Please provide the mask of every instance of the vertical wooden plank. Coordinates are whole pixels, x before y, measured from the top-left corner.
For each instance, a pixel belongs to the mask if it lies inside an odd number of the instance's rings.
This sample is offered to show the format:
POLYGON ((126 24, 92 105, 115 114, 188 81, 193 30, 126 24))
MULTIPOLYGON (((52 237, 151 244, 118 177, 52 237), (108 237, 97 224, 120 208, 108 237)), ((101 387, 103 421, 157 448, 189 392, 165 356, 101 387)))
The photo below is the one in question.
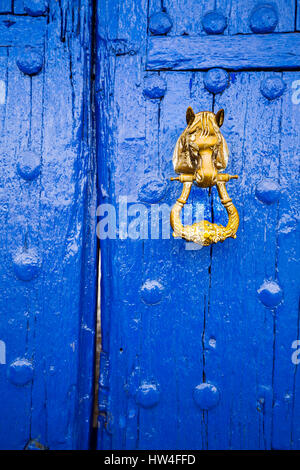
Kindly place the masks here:
POLYGON ((299 79, 299 73, 293 72, 283 72, 283 78, 287 86, 287 90, 283 97, 282 103, 281 136, 279 163, 280 198, 278 202, 277 237, 277 263, 276 267, 278 280, 282 290, 283 298, 277 309, 276 322, 276 337, 274 347, 274 388, 273 411, 273 435, 272 443, 274 449, 299 449, 300 441, 299 424, 298 420, 300 407, 299 392, 299 368, 296 363, 292 361, 292 353, 296 350, 291 347, 295 341, 299 340, 299 321, 298 304, 299 282, 299 228, 298 224, 299 208, 299 198, 297 193, 299 165, 299 145, 300 129, 298 117, 299 111, 299 104, 293 104, 294 82, 299 79))
MULTIPOLYGON (((252 0, 245 2, 241 2, 237 0, 221 0, 206 2, 201 2, 178 0, 174 1, 164 0, 163 5, 173 22, 173 26, 168 35, 184 35, 182 34, 195 35, 206 34, 202 21, 206 14, 215 11, 226 18, 227 25, 223 34, 230 35, 241 33, 252 33, 250 26, 250 19, 255 8, 261 6, 256 0, 252 0)), ((275 29, 278 32, 283 32, 294 31, 295 21, 295 4, 294 0, 275 0, 270 7, 273 8, 278 19, 275 29)), ((258 14, 258 18, 261 18, 262 14, 258 14)), ((157 2, 153 1, 156 7, 157 2)), ((155 10, 152 7, 150 11, 155 10)))
MULTIPOLYGON (((200 411, 193 400, 193 391, 195 386, 202 382, 203 366, 199 334, 203 329, 203 320, 205 305, 205 298, 208 288, 206 275, 209 262, 209 252, 189 249, 183 240, 175 240, 171 235, 171 239, 148 240, 145 244, 144 257, 145 271, 142 281, 155 280, 162 285, 162 300, 155 306, 149 305, 144 317, 143 340, 145 344, 143 360, 144 368, 150 376, 154 376, 160 390, 159 402, 150 411, 141 407, 140 422, 140 448, 162 448, 166 449, 191 448, 202 448, 204 435, 200 411), (193 427, 193 437, 187 430, 193 427), (197 292, 192 288, 197 282, 197 292), (161 263, 162 252, 164 261, 161 263)), ((212 99, 204 88, 202 74, 165 73, 161 76, 166 82, 166 93, 160 102, 159 151, 161 179, 168 182, 166 195, 159 203, 170 208, 181 193, 181 185, 167 181, 174 172, 172 165, 172 154, 178 137, 186 126, 185 117, 187 106, 192 105, 196 110, 212 108, 212 99)), ((205 204, 209 210, 207 193, 199 194, 195 192, 191 201, 205 204)), ((169 221, 167 217, 161 222, 169 226, 169 221)), ((147 127, 151 125, 151 120, 147 121, 147 127)))
MULTIPOLYGON (((21 42, 8 49, 8 63, 5 79, 5 103, 0 105, 3 146, 6 150, 0 161, 1 179, 7 197, 1 203, 6 219, 6 236, 1 241, 1 253, 6 254, 2 264, 2 288, 0 334, 6 345, 7 365, 1 365, 1 394, 7 405, 1 412, 0 446, 5 449, 40 448, 61 449, 88 448, 93 394, 94 327, 96 303, 96 251, 95 220, 96 202, 94 156, 92 149, 93 128, 91 110, 91 11, 89 3, 65 2, 60 8, 57 2, 50 2, 50 18, 45 45, 32 50, 24 67, 20 62, 28 51, 21 42), (23 155, 28 151, 32 152, 28 163, 34 170, 34 176, 28 177, 21 171, 24 165, 23 155), (41 59, 41 72, 31 75, 26 67, 41 59)), ((1 80, 4 69, 6 49, 1 48, 1 80)))
MULTIPOLYGON (((277 211, 276 204, 268 204, 257 199, 257 188, 263 183, 270 181, 277 181, 280 148, 281 116, 281 98, 270 101, 263 96, 260 90, 261 84, 271 74, 265 73, 244 73, 234 74, 234 80, 226 91, 216 98, 215 109, 223 107, 225 111, 224 133, 231 151, 230 173, 239 173, 239 179, 237 184, 228 185, 229 194, 237 206, 240 216, 240 225, 236 240, 229 240, 223 245, 217 245, 212 248, 213 255, 210 300, 210 312, 207 324, 207 343, 212 335, 215 339, 215 348, 209 352, 207 360, 207 378, 220 387, 220 405, 208 413, 208 440, 210 448, 257 449, 271 449, 274 358, 274 352, 276 308, 267 308, 256 293, 266 281, 276 282, 276 239, 277 211), (240 373, 246 363, 247 374, 240 373), (218 424, 221 419, 223 423, 222 433, 218 424), (247 430, 245 426, 246 415, 248 417, 247 430)), ((280 78, 280 74, 271 75, 280 78)))
POLYGON ((12 11, 12 0, 0 0, 0 13, 11 13, 12 11))
MULTIPOLYGON (((129 6, 117 1, 113 2, 101 1, 99 5, 98 16, 98 52, 99 68, 96 88, 100 130, 99 158, 105 163, 100 166, 100 203, 110 203, 118 212, 120 207, 120 197, 127 197, 129 203, 138 202, 139 188, 143 182, 145 142, 145 108, 143 94, 143 79, 145 36, 147 29, 147 2, 133 3, 129 6), (135 172, 135 181, 131 177, 131 171, 135 172)), ((100 239, 102 267, 102 296, 101 300, 103 349, 101 364, 101 377, 99 389, 100 433, 98 447, 109 449, 134 449, 139 447, 139 408, 137 402, 137 395, 143 373, 140 364, 143 346, 141 333, 142 327, 141 317, 144 309, 144 305, 138 293, 144 267, 142 262, 144 241, 129 239, 125 233, 116 239, 100 239)), ((119 225, 119 233, 123 228, 119 225)))
MULTIPOLYGON (((27 330, 26 335, 28 354, 33 365, 34 369, 31 386, 31 406, 29 423, 30 429, 27 439, 27 446, 31 445, 32 437, 43 446, 46 446, 44 404, 46 400, 44 385, 44 378, 39 366, 40 360, 44 360, 45 354, 39 343, 39 328, 43 329, 41 324, 42 308, 42 294, 43 288, 42 277, 39 272, 33 282, 28 280, 26 298, 26 308, 27 330), (36 412, 38 416, 38 425, 36 421, 36 412)), ((18 73, 25 82, 29 91, 28 102, 26 106, 28 110, 28 117, 24 119, 24 115, 20 117, 28 126, 25 132, 26 140, 16 145, 16 166, 23 164, 23 156, 28 151, 32 152, 32 159, 36 160, 34 164, 40 167, 42 158, 43 108, 43 88, 44 76, 43 72, 34 77, 27 76, 18 69, 18 73)), ((39 175, 30 182, 17 175, 20 188, 19 206, 15 208, 15 214, 23 214, 24 220, 22 237, 17 246, 17 250, 36 252, 41 270, 43 261, 43 248, 40 230, 40 205, 41 183, 39 175)), ((12 50, 13 66, 16 67, 16 61, 25 53, 21 47, 12 50)), ((16 99, 20 100, 20 87, 16 92, 16 99)), ((44 51, 42 47, 39 51, 44 60, 44 51)))
POLYGON ((1 72, 0 79, 0 113, 1 129, 0 138, 4 140, 4 133, 6 113, 7 99, 7 91, 8 85, 7 81, 8 73, 8 63, 9 49, 5 47, 0 47, 0 67, 1 65, 0 74, 1 72))
POLYGON ((20 150, 27 146, 29 130, 30 114, 30 79, 21 74, 16 65, 16 56, 10 49, 7 64, 7 68, 5 80, 6 86, 5 111, 2 122, 4 131, 1 144, 6 151, 1 160, 1 184, 5 194, 5 205, 7 209, 6 228, 6 236, 1 251, 5 255, 1 264, 3 272, 2 279, 2 290, 4 294, 1 298, 1 337, 6 345, 6 364, 2 367, 1 394, 6 404, 1 413, 1 428, 0 432, 2 449, 24 448, 29 439, 30 425, 32 366, 32 353, 28 338, 28 310, 30 299, 30 290, 24 281, 18 279, 13 268, 19 269, 13 262, 20 248, 24 243, 26 238, 28 215, 26 206, 29 202, 26 184, 20 182, 16 169, 20 150))

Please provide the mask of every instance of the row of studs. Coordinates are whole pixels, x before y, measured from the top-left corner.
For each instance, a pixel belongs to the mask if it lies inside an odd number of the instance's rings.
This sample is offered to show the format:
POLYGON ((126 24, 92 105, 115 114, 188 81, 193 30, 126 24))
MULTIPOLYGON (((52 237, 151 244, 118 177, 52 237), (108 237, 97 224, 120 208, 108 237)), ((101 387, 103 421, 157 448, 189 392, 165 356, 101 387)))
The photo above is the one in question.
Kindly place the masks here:
MULTIPOLYGON (((13 260, 15 272, 18 278, 24 281, 28 281, 37 276, 40 268, 40 260, 37 252, 33 247, 26 250, 21 250, 16 253, 13 260)), ((18 157, 17 170, 20 177, 29 182, 36 180, 40 172, 41 167, 40 156, 31 150, 21 152, 23 153, 18 157)), ((22 73, 31 77, 38 74, 42 70, 44 62, 41 54, 35 50, 29 47, 27 47, 17 59, 17 66, 22 73)))
MULTIPOLYGON (((203 382, 196 386, 193 392, 193 398, 197 406, 203 410, 208 410, 214 407, 219 403, 220 397, 220 393, 216 385, 209 382, 203 382)), ((273 309, 279 305, 283 298, 283 294, 282 290, 277 282, 270 280, 266 280, 257 291, 259 300, 268 308, 273 309)), ((137 390, 135 398, 137 403, 144 408, 151 408, 159 402, 160 395, 159 386, 155 383, 150 383, 144 382, 137 390)), ((156 304, 161 301, 164 289, 161 283, 156 280, 152 280, 148 279, 143 285, 141 289, 141 296, 143 301, 148 304, 156 304)), ((215 338, 211 338, 209 344, 215 349, 216 342, 215 338)))
MULTIPOLYGON (((230 76, 226 70, 219 68, 213 68, 204 73, 204 87, 210 92, 214 94, 222 93, 230 85, 230 76)), ((167 85, 164 79, 156 73, 145 78, 144 89, 144 95, 150 99, 162 99, 165 94, 167 89, 167 85)), ((269 76, 262 81, 260 89, 261 92, 264 97, 271 101, 280 97, 284 92, 286 88, 285 82, 278 76, 269 76)))
MULTIPOLYGON (((274 6, 267 4, 262 4, 256 6, 252 11, 249 18, 249 26, 254 33, 259 33, 261 34, 273 32, 278 24, 278 15, 274 6)), ((207 34, 222 34, 225 30, 228 24, 227 18, 222 14, 224 13, 214 10, 216 11, 211 11, 205 14, 202 20, 202 27, 207 34)), ((173 23, 169 15, 164 11, 159 11, 152 15, 149 20, 149 30, 154 35, 165 35, 172 29, 173 23)))
MULTIPOLYGON (((266 307, 271 308, 275 308, 282 301, 283 295, 282 290, 277 282, 271 281, 265 281, 260 287, 257 291, 260 300, 266 307)), ((143 285, 140 292, 142 300, 147 304, 154 305, 159 303, 162 299, 164 288, 162 284, 156 280, 147 279, 143 285)))

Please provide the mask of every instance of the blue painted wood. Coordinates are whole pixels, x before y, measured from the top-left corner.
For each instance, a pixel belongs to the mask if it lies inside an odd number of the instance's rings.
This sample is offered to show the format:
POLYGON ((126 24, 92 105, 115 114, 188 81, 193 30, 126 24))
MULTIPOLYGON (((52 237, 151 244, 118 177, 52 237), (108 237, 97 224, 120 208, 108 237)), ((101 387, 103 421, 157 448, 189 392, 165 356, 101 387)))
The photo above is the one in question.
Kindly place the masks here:
POLYGON ((153 37, 149 38, 147 70, 201 70, 216 67, 221 67, 234 70, 251 69, 289 69, 299 67, 300 63, 299 55, 300 45, 300 36, 297 32, 288 34, 249 35, 198 37, 179 37, 173 38, 153 37))
POLYGON ((257 290, 265 279, 276 279, 276 248, 277 204, 265 204, 256 198, 256 188, 260 181, 268 178, 278 181, 278 172, 280 139, 281 99, 270 102, 262 97, 260 89, 262 83, 271 73, 242 73, 235 75, 235 80, 223 94, 216 97, 215 108, 224 107, 227 111, 227 120, 224 124, 223 132, 231 149, 232 167, 240 176, 240 184, 230 187, 230 196, 238 202, 238 208, 241 218, 240 234, 236 244, 232 243, 222 246, 215 245, 212 249, 211 284, 206 343, 212 334, 216 339, 215 352, 208 348, 206 355, 207 378, 218 385, 222 391, 222 406, 215 409, 215 415, 208 418, 208 442, 212 442, 213 448, 227 446, 229 441, 232 449, 270 449, 272 445, 272 379, 274 355, 273 350, 273 315, 277 312, 268 310, 257 298, 257 290), (241 434, 240 430, 250 412, 251 419, 247 422, 247 432, 241 434), (221 433, 218 423, 221 419, 224 425, 221 433), (239 112, 239 122, 236 118, 237 108, 239 112), (247 372, 243 374, 240 368, 245 368, 247 372), (255 125, 259 116, 260 126, 255 125), (220 375, 221 368, 226 372, 220 375))
POLYGON ((91 85, 91 5, 87 2, 52 1, 50 5, 49 19, 27 16, 1 15, 0 38, 0 82, 1 149, 0 170, 1 175, 0 210, 2 222, 1 251, 0 339, 6 348, 6 356, 0 365, 0 392, 4 402, 0 412, 0 449, 42 448, 59 449, 89 448, 93 395, 94 340, 96 277, 96 247, 95 224, 96 199, 95 184, 95 162, 92 144, 91 85))
POLYGON ((278 171, 278 178, 282 189, 278 203, 277 230, 277 251, 276 276, 283 291, 284 299, 278 307, 274 317, 274 410, 273 427, 273 447, 277 449, 300 449, 300 431, 298 418, 300 414, 299 393, 299 366, 291 361, 291 350, 288 345, 299 339, 299 313, 296 308, 298 300, 299 284, 299 225, 297 221, 299 214, 299 197, 297 191, 298 180, 296 168, 299 164, 297 156, 299 152, 299 138, 300 126, 297 118, 298 110, 298 105, 291 105, 293 83, 299 79, 299 72, 290 73, 284 72, 282 77, 287 85, 287 92, 282 99, 281 137, 278 171))
POLYGON ((12 15, 1 15, 0 20, 0 24, 1 46, 13 46, 17 47, 32 46, 43 46, 46 26, 46 18, 40 18, 20 17, 12 15))
POLYGON ((0 12, 3 13, 11 13, 12 11, 12 1, 10 0, 1 0, 0 3, 0 12))
POLYGON ((42 16, 47 14, 48 9, 48 5, 46 1, 44 0, 11 0, 14 15, 28 15, 34 17, 42 16))
MULTIPOLYGON (((129 195, 130 200, 137 200, 138 188, 144 181, 143 175, 144 157, 136 159, 136 155, 142 155, 145 147, 145 120, 140 111, 139 103, 141 98, 144 69, 140 55, 127 53, 119 56, 111 52, 111 42, 122 39, 130 50, 136 44, 140 47, 145 42, 147 25, 147 1, 133 2, 129 13, 124 3, 99 2, 98 19, 98 61, 99 69, 96 86, 100 128, 98 149, 100 161, 107 161, 108 165, 99 165, 100 202, 116 204, 120 195, 129 195), (132 185, 131 177, 124 178, 124 169, 134 168, 140 178, 132 185), (112 162, 118 152, 118 163, 117 173, 112 172, 112 162), (119 107, 126 112, 118 115, 118 128, 116 124, 116 111, 119 107), (115 138, 116 131, 120 136, 118 143, 115 138), (117 83, 115 90, 113 84, 116 79, 117 83)), ((140 261, 143 255, 143 240, 130 244, 125 240, 101 240, 101 259, 104 273, 101 277, 102 345, 104 354, 101 368, 108 368, 108 379, 104 385, 100 382, 100 421, 99 448, 119 448, 136 449, 139 438, 138 427, 139 409, 132 394, 140 384, 141 369, 140 364, 140 343, 137 339, 142 328, 141 315, 145 307, 138 294, 139 285, 132 293, 132 276, 128 273, 135 273, 136 279, 142 279, 143 265, 140 261), (108 401, 104 401, 104 391, 108 392, 108 401), (132 306, 128 309, 123 309, 126 304, 132 306), (116 293, 112 297, 112 290, 116 293)))
POLYGON ((258 2, 255 0, 248 0, 245 2, 241 2, 237 0, 217 0, 215 6, 215 10, 222 12, 227 19, 228 25, 224 33, 230 35, 242 33, 252 33, 251 24, 251 19, 257 10, 260 8, 256 17, 258 20, 264 18, 264 23, 267 24, 270 22, 270 10, 275 12, 277 19, 277 23, 274 29, 275 32, 294 32, 295 16, 295 2, 292 0, 276 0, 272 2, 258 2), (267 5, 270 9, 264 10, 262 9, 267 5))
MULTIPOLYGON (((103 346, 99 398, 100 426, 98 448, 107 449, 299 449, 299 369, 292 361, 292 343, 299 338, 299 321, 297 305, 299 270, 299 245, 297 241, 297 219, 299 215, 299 201, 296 193, 299 134, 297 92, 298 72, 271 70, 299 66, 297 54, 298 35, 294 35, 295 2, 274 2, 280 15, 274 32, 260 36, 250 30, 249 9, 255 6, 252 2, 214 2, 230 18, 224 36, 177 37, 183 33, 198 36, 202 15, 206 10, 206 2, 164 2, 165 12, 173 23, 165 37, 158 37, 159 22, 157 18, 151 27, 151 16, 161 10, 161 2, 122 2, 101 0, 99 4, 97 38, 98 54, 96 96, 98 123, 99 192, 101 203, 110 203, 118 208, 119 196, 127 196, 131 203, 143 203, 149 211, 157 203, 171 205, 179 195, 180 184, 168 182, 173 172, 171 160, 176 141, 185 126, 185 110, 190 104, 196 111, 225 109, 225 121, 222 130, 230 149, 229 172, 241 175, 237 183, 228 183, 228 190, 239 211, 241 221, 236 239, 199 250, 182 240, 156 239, 135 240, 123 238, 101 240, 102 278, 102 328, 103 346), (220 85, 205 69, 211 67, 229 68, 219 76, 228 79, 220 93, 211 93, 220 85), (285 42, 285 56, 277 53, 285 42), (218 56, 216 44, 224 46, 218 56), (244 47, 239 52, 237 42, 244 47)), ((205 205, 205 217, 224 224, 226 216, 214 189, 210 193, 194 188, 191 202, 205 205)))
MULTIPOLYGON (((231 35, 243 33, 252 33, 250 26, 250 19, 253 11, 257 6, 268 4, 274 9, 278 16, 278 22, 275 28, 275 32, 290 32, 294 31, 295 19, 295 4, 294 0, 277 0, 270 2, 257 2, 257 0, 249 0, 242 2, 238 0, 221 0, 201 2, 196 2, 193 0, 164 0, 163 5, 171 19, 174 19, 172 28, 167 36, 179 36, 185 34, 192 36, 196 36, 206 33, 202 23, 203 17, 208 13, 214 11, 222 15, 226 18, 227 25, 224 31, 223 35, 231 35)), ((161 2, 156 0, 150 0, 150 7, 151 11, 156 11, 161 9, 161 2)))

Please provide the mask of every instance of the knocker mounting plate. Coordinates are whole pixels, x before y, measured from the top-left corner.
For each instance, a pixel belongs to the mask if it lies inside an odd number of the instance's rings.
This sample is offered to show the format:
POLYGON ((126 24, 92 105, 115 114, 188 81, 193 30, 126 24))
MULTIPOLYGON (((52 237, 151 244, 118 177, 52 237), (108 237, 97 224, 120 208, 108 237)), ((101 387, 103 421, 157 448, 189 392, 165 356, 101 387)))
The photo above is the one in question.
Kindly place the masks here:
POLYGON ((187 127, 177 141, 173 156, 174 171, 180 175, 170 179, 179 181, 184 184, 181 195, 177 200, 171 211, 170 220, 174 236, 206 246, 219 242, 223 242, 227 237, 236 238, 236 234, 239 224, 239 215, 227 192, 226 184, 229 180, 238 178, 238 176, 222 173, 227 166, 228 158, 228 148, 225 140, 220 130, 224 120, 224 109, 219 110, 216 114, 212 112, 200 112, 195 114, 190 106, 186 113, 187 127), (226 227, 205 220, 189 225, 183 225, 180 217, 181 211, 188 199, 193 183, 198 187, 207 188, 216 185, 221 202, 226 209, 228 216, 228 223, 226 227))

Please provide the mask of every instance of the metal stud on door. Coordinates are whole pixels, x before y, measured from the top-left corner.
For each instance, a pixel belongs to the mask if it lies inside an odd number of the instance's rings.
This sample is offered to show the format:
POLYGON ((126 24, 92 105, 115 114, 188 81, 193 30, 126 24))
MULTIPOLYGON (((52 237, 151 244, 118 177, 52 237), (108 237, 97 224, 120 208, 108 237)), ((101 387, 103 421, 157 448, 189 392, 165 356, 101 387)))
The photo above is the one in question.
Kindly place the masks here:
POLYGON ((230 197, 239 214, 240 223, 236 239, 228 237, 224 243, 211 243, 208 249, 179 237, 172 237, 168 219, 169 237, 146 237, 101 240, 103 296, 102 312, 106 378, 104 390, 107 398, 101 405, 100 449, 247 449, 300 448, 300 430, 295 417, 299 414, 300 402, 297 394, 298 372, 291 359, 298 330, 297 295, 297 233, 296 156, 299 152, 299 124, 297 102, 299 55, 295 53, 300 43, 299 26, 295 27, 295 3, 291 1, 256 2, 222 1, 217 4, 191 0, 165 1, 163 5, 155 0, 113 4, 102 0, 99 17, 99 72, 97 86, 103 99, 97 101, 101 118, 98 146, 101 150, 100 161, 101 201, 117 206, 119 197, 126 195, 131 204, 142 204, 148 215, 157 210, 171 209, 179 195, 179 184, 185 184, 183 228, 203 220, 226 227, 227 217, 215 184, 209 188, 216 173, 207 160, 206 172, 187 171, 182 165, 178 176, 183 182, 166 183, 172 175, 171 155, 179 136, 186 132, 184 120, 187 108, 215 115, 222 108, 225 112, 224 123, 220 130, 230 149, 227 173, 239 175, 238 184, 226 182, 230 197), (111 45, 123 39, 123 54, 111 54, 111 45), (194 213, 199 206, 204 213, 201 217, 194 213), (196 174, 200 183, 207 187, 197 187, 196 174), (184 219, 186 213, 191 214, 190 221, 184 219))

